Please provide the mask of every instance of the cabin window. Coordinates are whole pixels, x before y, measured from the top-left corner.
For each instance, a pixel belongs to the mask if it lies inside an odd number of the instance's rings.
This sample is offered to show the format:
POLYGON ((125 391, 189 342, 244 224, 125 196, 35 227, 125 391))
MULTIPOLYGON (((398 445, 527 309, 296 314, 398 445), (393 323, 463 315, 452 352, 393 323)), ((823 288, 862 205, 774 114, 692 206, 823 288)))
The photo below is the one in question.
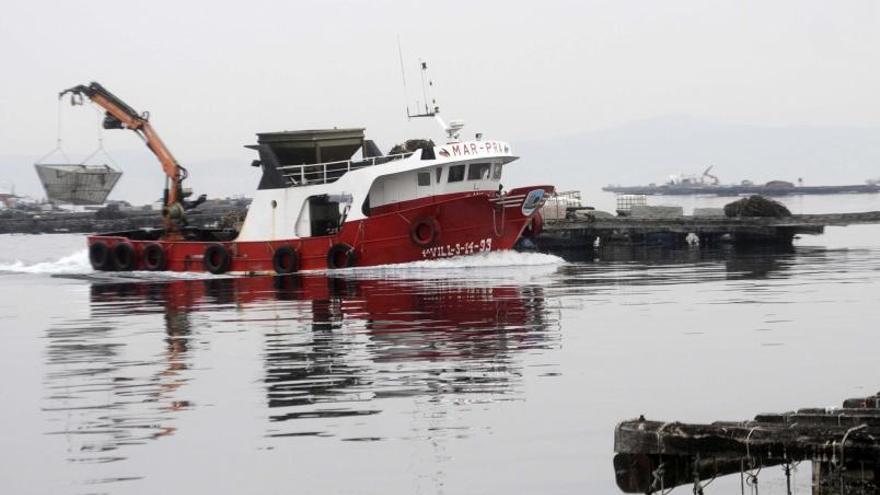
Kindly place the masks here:
POLYGON ((437 167, 435 171, 436 171, 436 182, 439 184, 441 180, 442 174, 442 167, 437 167))
POLYGON ((493 179, 496 180, 500 180, 501 178, 503 165, 500 163, 496 163, 494 166, 493 179))
POLYGON ((487 163, 473 163, 469 165, 467 180, 471 181, 476 180, 488 180, 490 174, 491 164, 487 163))
POLYGON ((460 165, 449 166, 448 177, 448 183, 463 181, 465 173, 465 165, 460 165))
POLYGON ((431 181, 430 172, 419 172, 417 175, 418 186, 431 186, 431 181))
POLYGON ((318 236, 331 235, 337 233, 343 219, 340 209, 340 203, 336 201, 332 201, 328 195, 322 195, 318 196, 313 196, 308 199, 309 215, 311 235, 318 236))

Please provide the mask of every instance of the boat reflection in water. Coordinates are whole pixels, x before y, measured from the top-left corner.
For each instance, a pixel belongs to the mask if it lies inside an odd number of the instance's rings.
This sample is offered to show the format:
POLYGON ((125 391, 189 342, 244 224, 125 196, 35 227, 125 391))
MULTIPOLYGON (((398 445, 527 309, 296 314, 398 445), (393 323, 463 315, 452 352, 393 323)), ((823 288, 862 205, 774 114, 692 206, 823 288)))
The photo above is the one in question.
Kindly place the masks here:
POLYGON ((505 285, 482 281, 365 279, 316 276, 224 278, 162 282, 95 284, 90 286, 91 318, 57 325, 48 330, 47 415, 55 428, 50 433, 66 435, 72 463, 103 463, 126 459, 126 447, 174 435, 182 425, 180 411, 201 418, 209 405, 221 409, 215 383, 227 381, 247 383, 246 388, 224 390, 223 395, 262 397, 267 406, 263 437, 335 436, 343 440, 373 440, 393 418, 344 430, 354 436, 341 434, 338 421, 382 414, 395 398, 408 397, 423 406, 445 395, 488 401, 519 398, 518 382, 524 365, 517 352, 555 346, 558 340, 557 319, 546 311, 542 287, 521 283, 505 285), (252 374, 237 381, 235 373, 252 374))

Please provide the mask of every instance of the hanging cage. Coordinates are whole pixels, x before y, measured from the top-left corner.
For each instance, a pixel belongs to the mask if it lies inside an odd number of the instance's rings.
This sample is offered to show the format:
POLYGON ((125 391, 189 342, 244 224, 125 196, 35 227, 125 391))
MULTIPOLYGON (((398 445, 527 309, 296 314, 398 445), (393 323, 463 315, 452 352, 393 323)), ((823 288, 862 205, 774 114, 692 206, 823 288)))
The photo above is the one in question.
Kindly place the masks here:
POLYGON ((51 202, 76 205, 98 205, 103 204, 123 173, 109 165, 61 164, 37 163, 35 167, 40 180, 45 190, 47 197, 51 202))

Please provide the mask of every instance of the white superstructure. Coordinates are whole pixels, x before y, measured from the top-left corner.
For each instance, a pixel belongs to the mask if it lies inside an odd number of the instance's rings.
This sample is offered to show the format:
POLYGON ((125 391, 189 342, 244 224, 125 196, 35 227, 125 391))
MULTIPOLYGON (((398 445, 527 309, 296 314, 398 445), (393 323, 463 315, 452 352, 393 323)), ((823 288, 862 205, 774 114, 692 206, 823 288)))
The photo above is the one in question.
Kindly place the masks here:
POLYGON ((477 191, 494 191, 500 189, 503 166, 516 159, 506 142, 490 140, 453 142, 440 146, 424 146, 414 151, 394 155, 376 156, 316 163, 286 163, 276 156, 287 154, 294 160, 305 160, 302 142, 309 142, 308 153, 315 149, 319 155, 360 149, 365 156, 369 147, 366 142, 356 147, 357 129, 300 132, 310 132, 309 139, 303 139, 304 134, 284 133, 296 141, 296 149, 283 147, 278 133, 271 135, 268 143, 253 147, 260 150, 264 175, 276 173, 275 182, 259 189, 254 197, 238 238, 239 241, 263 241, 299 238, 332 234, 345 222, 361 220, 378 211, 391 211, 397 204, 477 191), (334 148, 321 140, 325 132, 333 136, 346 134, 336 140, 345 143, 334 148))

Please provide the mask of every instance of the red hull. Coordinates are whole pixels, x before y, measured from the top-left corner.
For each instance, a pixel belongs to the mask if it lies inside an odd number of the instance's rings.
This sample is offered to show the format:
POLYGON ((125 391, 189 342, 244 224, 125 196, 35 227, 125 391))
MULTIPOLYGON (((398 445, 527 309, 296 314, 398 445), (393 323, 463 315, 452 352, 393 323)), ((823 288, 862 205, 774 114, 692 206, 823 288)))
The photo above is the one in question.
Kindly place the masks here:
MULTIPOLYGON (((95 235, 88 238, 91 254, 95 244, 104 243, 112 257, 118 244, 130 244, 133 254, 129 269, 144 270, 149 268, 145 262, 145 251, 149 245, 160 245, 165 256, 162 269, 172 271, 207 271, 204 254, 211 245, 221 245, 229 255, 229 263, 220 270, 241 273, 273 273, 278 271, 273 259, 280 248, 289 247, 295 251, 298 259, 296 270, 319 270, 328 268, 328 255, 332 245, 343 244, 351 246, 353 254, 352 266, 370 266, 400 263, 508 249, 514 246, 533 215, 523 213, 523 202, 530 191, 541 188, 547 195, 553 191, 552 185, 515 189, 504 196, 484 191, 428 198, 404 204, 404 209, 376 214, 362 220, 346 222, 337 235, 273 241, 229 241, 225 242, 142 240, 134 233, 95 235)), ((108 265, 96 264, 93 256, 92 263, 97 269, 107 269, 108 265)))

